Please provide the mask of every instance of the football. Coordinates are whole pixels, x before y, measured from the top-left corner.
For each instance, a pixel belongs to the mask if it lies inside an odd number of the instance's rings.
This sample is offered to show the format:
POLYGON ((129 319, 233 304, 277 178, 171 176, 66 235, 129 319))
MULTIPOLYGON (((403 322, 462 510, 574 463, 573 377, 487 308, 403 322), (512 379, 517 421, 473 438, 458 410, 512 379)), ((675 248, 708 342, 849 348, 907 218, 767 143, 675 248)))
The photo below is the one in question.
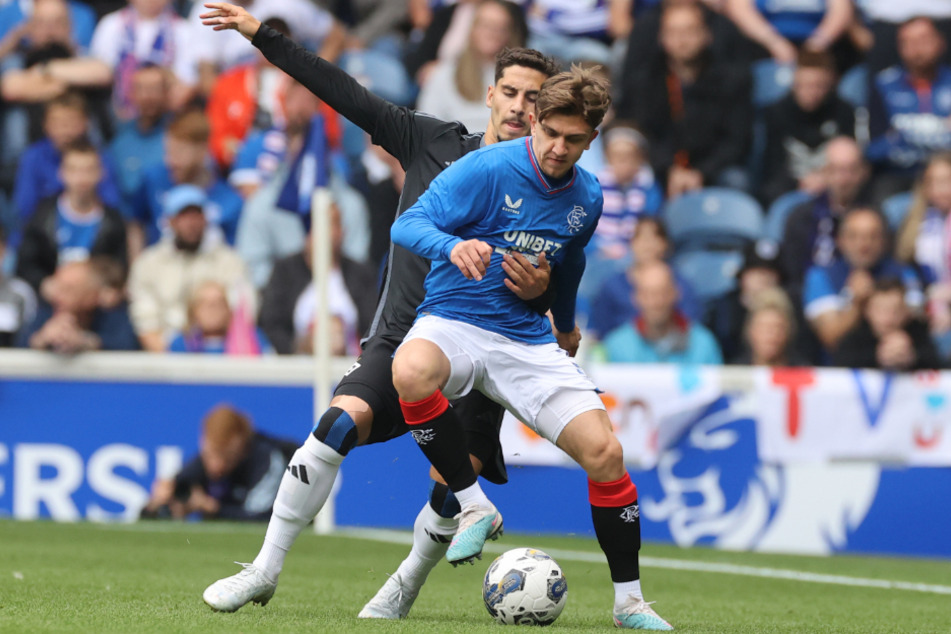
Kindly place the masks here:
POLYGON ((521 548, 507 551, 494 560, 484 576, 483 597, 487 610, 498 623, 506 625, 551 625, 562 612, 567 601, 567 583, 561 568, 555 560, 541 550, 529 548, 521 548))

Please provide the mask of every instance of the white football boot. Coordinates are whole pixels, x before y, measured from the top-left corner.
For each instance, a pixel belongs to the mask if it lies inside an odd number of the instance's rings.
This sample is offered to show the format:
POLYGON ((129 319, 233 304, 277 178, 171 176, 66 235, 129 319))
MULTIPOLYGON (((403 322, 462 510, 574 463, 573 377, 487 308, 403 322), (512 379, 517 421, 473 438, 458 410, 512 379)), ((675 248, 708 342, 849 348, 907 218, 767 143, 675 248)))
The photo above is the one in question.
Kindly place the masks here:
POLYGON ((209 586, 203 593, 203 601, 216 611, 227 612, 233 612, 250 602, 266 605, 273 595, 278 584, 272 581, 259 569, 252 564, 235 562, 244 567, 242 571, 232 576, 217 581, 209 586))
POLYGON ((419 593, 420 587, 412 587, 403 580, 397 572, 396 574, 391 575, 374 597, 365 605, 358 615, 358 618, 375 619, 388 619, 393 620, 405 618, 408 614, 419 593))

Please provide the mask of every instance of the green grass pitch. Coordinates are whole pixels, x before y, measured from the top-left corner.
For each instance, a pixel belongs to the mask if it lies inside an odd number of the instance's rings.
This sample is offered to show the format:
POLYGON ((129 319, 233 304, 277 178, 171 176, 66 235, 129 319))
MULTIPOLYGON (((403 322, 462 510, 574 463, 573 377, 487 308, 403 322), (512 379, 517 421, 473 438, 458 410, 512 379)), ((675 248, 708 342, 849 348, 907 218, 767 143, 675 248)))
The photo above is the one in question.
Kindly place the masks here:
MULTIPOLYGON (((233 614, 215 614, 201 602, 204 586, 239 569, 231 562, 252 560, 265 530, 263 525, 151 523, 131 525, 67 524, 0 521, 0 632, 269 632, 419 632, 476 634, 501 631, 484 610, 480 596, 482 576, 495 552, 523 545, 549 550, 560 561, 569 584, 568 607, 552 627, 557 633, 611 631, 611 589, 607 568, 593 539, 506 535, 488 548, 483 563, 454 569, 442 563, 433 572, 408 619, 400 622, 363 621, 355 616, 401 560, 408 546, 346 533, 327 537, 305 533, 290 554, 277 593, 267 607, 248 606, 233 614)), ((644 590, 658 612, 682 632, 951 632, 951 582, 951 562, 859 557, 818 558, 734 553, 648 544, 642 549, 644 590), (923 591, 819 583, 776 577, 775 570, 928 585, 923 591), (696 569, 697 561, 754 567, 770 577, 674 568, 670 559, 696 569)))

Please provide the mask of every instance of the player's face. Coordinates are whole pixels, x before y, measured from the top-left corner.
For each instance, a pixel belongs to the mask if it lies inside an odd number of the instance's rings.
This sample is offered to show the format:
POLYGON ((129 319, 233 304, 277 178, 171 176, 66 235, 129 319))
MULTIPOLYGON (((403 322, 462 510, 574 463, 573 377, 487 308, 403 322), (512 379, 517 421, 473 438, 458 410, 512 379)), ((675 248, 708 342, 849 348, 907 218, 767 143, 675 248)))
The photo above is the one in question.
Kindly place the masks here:
POLYGON ((590 142, 599 134, 579 115, 568 115, 552 114, 543 121, 536 121, 533 113, 530 118, 532 124, 533 148, 537 160, 543 172, 549 177, 559 178, 567 174, 579 159, 584 151, 590 147, 590 142))
POLYGON ((487 142, 490 142, 491 131, 495 133, 492 141, 505 141, 526 136, 529 132, 528 114, 534 113, 537 96, 546 76, 538 70, 520 66, 511 66, 504 69, 502 76, 495 85, 489 87, 485 104, 491 109, 490 124, 487 130, 487 142))

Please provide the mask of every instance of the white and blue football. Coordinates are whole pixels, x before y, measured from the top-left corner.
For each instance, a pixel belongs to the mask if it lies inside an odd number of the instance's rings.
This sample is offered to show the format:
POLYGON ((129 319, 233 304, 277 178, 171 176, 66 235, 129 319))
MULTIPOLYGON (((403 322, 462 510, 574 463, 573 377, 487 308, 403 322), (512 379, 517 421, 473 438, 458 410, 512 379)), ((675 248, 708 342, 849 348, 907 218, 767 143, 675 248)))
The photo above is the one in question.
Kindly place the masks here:
POLYGON ((567 601, 567 583, 561 568, 555 560, 541 550, 529 548, 520 548, 507 551, 494 560, 485 575, 483 587, 483 598, 487 610, 498 623, 508 625, 549 625, 554 622, 563 610, 567 601))

